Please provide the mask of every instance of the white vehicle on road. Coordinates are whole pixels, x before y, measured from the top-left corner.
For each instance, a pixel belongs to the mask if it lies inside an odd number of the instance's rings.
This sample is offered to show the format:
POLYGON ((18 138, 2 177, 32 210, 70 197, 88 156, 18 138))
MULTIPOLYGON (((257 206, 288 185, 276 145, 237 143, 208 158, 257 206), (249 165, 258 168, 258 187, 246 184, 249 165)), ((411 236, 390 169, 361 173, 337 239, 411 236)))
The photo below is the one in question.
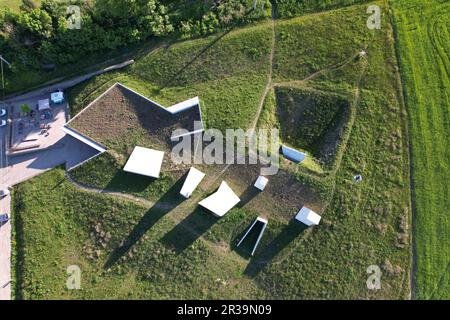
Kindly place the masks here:
POLYGON ((6 126, 7 122, 6 120, 2 119, 0 122, 0 127, 2 127, 6 126))
POLYGON ((10 193, 11 192, 7 189, 0 189, 0 199, 4 197, 9 195, 10 193))
POLYGON ((1 117, 5 116, 7 112, 6 109, 1 109, 0 112, 0 117, 1 117))
POLYGON ((10 214, 6 213, 2 214, 0 214, 0 224, 8 222, 10 219, 10 214))

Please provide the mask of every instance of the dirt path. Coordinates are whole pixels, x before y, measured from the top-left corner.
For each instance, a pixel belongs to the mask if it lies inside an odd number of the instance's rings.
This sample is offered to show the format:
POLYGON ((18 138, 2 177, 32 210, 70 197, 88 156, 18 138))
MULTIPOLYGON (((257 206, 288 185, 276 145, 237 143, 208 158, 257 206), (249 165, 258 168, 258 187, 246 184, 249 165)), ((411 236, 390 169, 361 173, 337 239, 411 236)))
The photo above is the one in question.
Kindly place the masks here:
POLYGON ((343 68, 344 67, 350 63, 357 57, 361 54, 358 52, 347 59, 338 63, 334 65, 315 72, 302 80, 302 81, 306 81, 311 80, 317 77, 318 76, 323 74, 327 72, 336 71, 343 68))
POLYGON ((134 196, 132 195, 119 192, 105 189, 101 189, 85 185, 77 182, 71 177, 69 173, 65 172, 65 176, 68 181, 77 188, 84 191, 92 193, 97 193, 110 195, 132 201, 139 204, 149 208, 156 206, 160 209, 166 209, 171 206, 168 204, 160 203, 154 204, 156 203, 143 198, 134 196))
POLYGON ((304 84, 305 81, 311 80, 325 73, 339 70, 339 69, 343 68, 352 62, 352 61, 361 54, 359 52, 354 54, 345 60, 337 63, 337 64, 328 67, 317 71, 311 74, 302 80, 297 80, 286 82, 277 83, 273 83, 273 64, 275 52, 276 42, 276 28, 275 30, 276 22, 276 8, 272 5, 272 21, 271 25, 272 29, 272 38, 271 51, 269 57, 269 71, 266 84, 260 99, 255 117, 252 124, 250 128, 251 130, 255 130, 259 119, 262 112, 267 95, 271 89, 275 86, 280 86, 296 84, 304 84))
POLYGON ((272 5, 272 19, 271 24, 272 34, 272 38, 271 51, 269 57, 269 70, 267 78, 267 82, 262 95, 259 102, 258 107, 251 129, 255 130, 261 113, 263 108, 266 97, 269 91, 272 87, 273 64, 274 56, 275 52, 276 38, 275 28, 276 20, 276 9, 274 5, 272 5))
MULTIPOLYGON (((174 209, 171 203, 156 202, 156 203, 143 198, 119 192, 88 186, 77 182, 66 172, 65 176, 69 183, 81 190, 86 192, 103 194, 121 198, 135 202, 146 207, 154 209, 167 210, 169 211, 173 209, 174 212, 169 217, 172 221, 177 222, 186 217, 186 212, 190 213, 194 210, 202 195, 197 195, 197 197, 186 200, 185 204, 178 208, 174 209), (179 212, 183 212, 180 216, 179 212)), ((217 243, 201 238, 205 245, 221 255, 231 252, 231 250, 224 250, 224 247, 219 243, 217 243)), ((194 228, 187 225, 182 225, 183 228, 190 233, 200 238, 201 234, 194 228)), ((236 263, 243 263, 245 260, 241 258, 236 254, 232 256, 236 263)), ((211 185, 220 178, 221 174, 220 175, 211 180, 208 185, 211 185)), ((229 167, 227 166, 223 171, 224 171, 229 167)))

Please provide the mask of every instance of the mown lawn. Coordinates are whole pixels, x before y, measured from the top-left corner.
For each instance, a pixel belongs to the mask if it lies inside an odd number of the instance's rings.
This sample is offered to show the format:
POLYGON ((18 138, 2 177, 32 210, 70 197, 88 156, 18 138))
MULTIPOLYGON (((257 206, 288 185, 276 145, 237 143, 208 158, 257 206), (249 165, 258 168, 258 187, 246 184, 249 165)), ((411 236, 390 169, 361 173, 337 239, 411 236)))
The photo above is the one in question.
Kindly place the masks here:
MULTIPOLYGON (((278 203, 271 201, 257 203, 257 207, 244 205, 233 210, 221 221, 196 207, 196 202, 214 189, 200 190, 189 201, 181 201, 177 196, 181 181, 174 181, 159 191, 139 195, 157 203, 148 208, 104 195, 90 194, 77 190, 64 179, 62 169, 57 169, 20 185, 14 192, 17 242, 16 247, 18 266, 16 277, 18 298, 168 298, 191 299, 199 298, 308 299, 316 298, 405 299, 409 293, 410 248, 409 229, 410 218, 407 145, 404 114, 399 85, 392 32, 390 26, 376 32, 366 29, 366 6, 355 6, 344 9, 278 22, 273 82, 300 80, 317 71, 337 64, 353 56, 363 46, 369 51, 367 61, 346 64, 337 69, 330 69, 302 85, 334 93, 350 92, 354 109, 348 124, 348 137, 335 170, 324 179, 297 172, 298 179, 312 185, 319 190, 326 184, 321 225, 306 231, 300 224, 275 217, 269 218, 269 227, 254 258, 235 248, 235 244, 250 222, 258 215, 277 208, 278 203), (80 265, 83 274, 82 291, 65 290, 66 268, 70 264, 80 265), (383 272, 381 290, 373 291, 366 288, 367 268, 377 264, 383 272), (356 184, 353 178, 356 173, 362 173, 363 183, 356 184), (289 43, 307 43, 309 50, 289 43), (339 28, 325 28, 337 24, 339 28)), ((99 77, 74 89, 70 94, 73 111, 79 110, 112 83, 117 80, 166 105, 194 95, 200 95, 208 126, 223 128, 250 125, 265 84, 269 63, 270 25, 263 23, 257 26, 235 30, 221 38, 217 36, 180 43, 151 52, 125 71, 99 77)), ((107 186, 119 170, 106 159, 99 158, 87 164, 77 178, 88 184, 107 186), (97 173, 98 178, 88 179, 89 167, 97 173)), ((263 117, 273 121, 273 95, 269 95, 263 117)), ((133 187, 122 178, 115 186, 127 192, 133 187)), ((246 172, 238 171, 225 173, 227 179, 237 179, 246 172)), ((289 204, 294 209, 299 209, 303 202, 289 204)), ((236 182, 234 186, 244 190, 249 187, 236 182)), ((274 192, 279 199, 288 196, 274 192)), ((287 213, 281 208, 280 216, 287 213)))
POLYGON ((409 117, 413 189, 414 218, 415 280, 415 296, 420 299, 450 299, 450 266, 449 179, 449 161, 450 157, 449 132, 450 89, 449 70, 450 66, 449 57, 449 38, 450 2, 436 0, 420 1, 400 0, 392 2, 397 36, 397 48, 400 59, 401 71, 409 117))

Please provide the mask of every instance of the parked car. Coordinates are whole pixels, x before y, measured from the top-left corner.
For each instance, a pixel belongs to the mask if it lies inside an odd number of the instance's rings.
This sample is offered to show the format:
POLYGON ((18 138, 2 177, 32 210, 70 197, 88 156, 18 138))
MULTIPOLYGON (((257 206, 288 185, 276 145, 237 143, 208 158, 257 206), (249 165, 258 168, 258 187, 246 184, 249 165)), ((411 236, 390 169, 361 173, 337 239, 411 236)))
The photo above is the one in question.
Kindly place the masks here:
POLYGON ((7 113, 6 109, 1 109, 0 112, 0 116, 2 117, 6 115, 7 113))
POLYGON ((2 198, 9 195, 10 193, 11 192, 7 189, 0 189, 0 198, 2 198))
POLYGON ((0 127, 2 127, 6 126, 7 122, 6 120, 2 119, 0 122, 0 127))
POLYGON ((10 219, 10 214, 6 213, 2 214, 0 214, 0 223, 5 223, 9 221, 10 219))

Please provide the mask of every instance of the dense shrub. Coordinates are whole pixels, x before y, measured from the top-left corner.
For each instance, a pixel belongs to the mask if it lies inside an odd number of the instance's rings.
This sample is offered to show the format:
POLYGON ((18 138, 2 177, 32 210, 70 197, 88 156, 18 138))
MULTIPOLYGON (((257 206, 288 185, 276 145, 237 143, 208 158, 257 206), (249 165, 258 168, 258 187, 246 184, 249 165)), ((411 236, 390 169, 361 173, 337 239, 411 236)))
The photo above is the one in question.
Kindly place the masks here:
POLYGON ((84 1, 70 1, 70 4, 78 5, 81 10, 81 29, 68 29, 68 20, 73 18, 67 11, 69 4, 54 0, 43 0, 39 8, 32 0, 25 0, 19 13, 14 13, 7 9, 0 10, 0 50, 5 56, 14 57, 14 64, 18 64, 19 69, 30 68, 38 68, 45 64, 67 65, 82 60, 89 56, 131 45, 150 38, 161 37, 173 34, 186 38, 193 38, 212 33, 236 23, 241 23, 260 18, 265 15, 264 8, 267 4, 262 0, 257 10, 251 10, 247 0, 207 1, 185 1, 151 0, 97 0, 89 4, 84 1))

